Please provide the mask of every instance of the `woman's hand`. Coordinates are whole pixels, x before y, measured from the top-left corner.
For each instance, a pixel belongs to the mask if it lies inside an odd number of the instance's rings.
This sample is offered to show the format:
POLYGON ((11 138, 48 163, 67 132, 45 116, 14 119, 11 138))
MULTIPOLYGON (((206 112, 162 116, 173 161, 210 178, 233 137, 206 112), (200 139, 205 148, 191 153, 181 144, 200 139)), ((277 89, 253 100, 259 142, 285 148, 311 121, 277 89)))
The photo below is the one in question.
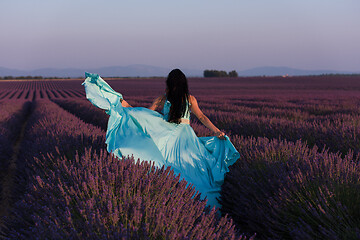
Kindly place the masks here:
POLYGON ((121 99, 120 101, 122 106, 125 107, 133 107, 131 105, 127 103, 124 99, 121 99))
POLYGON ((225 133, 221 131, 219 131, 215 133, 218 138, 222 140, 225 140, 225 133))

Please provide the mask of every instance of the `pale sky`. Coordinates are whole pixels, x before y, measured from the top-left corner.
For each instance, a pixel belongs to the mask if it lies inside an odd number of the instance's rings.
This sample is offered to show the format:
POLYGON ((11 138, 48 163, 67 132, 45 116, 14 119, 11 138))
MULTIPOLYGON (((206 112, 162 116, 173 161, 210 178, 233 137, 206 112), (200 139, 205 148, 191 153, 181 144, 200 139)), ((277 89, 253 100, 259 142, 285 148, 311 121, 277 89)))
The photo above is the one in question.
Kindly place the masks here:
POLYGON ((102 0, 0 0, 0 42, 0 67, 4 67, 25 70, 48 67, 55 68, 94 68, 108 66, 125 66, 133 64, 142 64, 171 68, 241 70, 263 66, 284 66, 312 70, 360 71, 360 0, 190 0, 102 0))

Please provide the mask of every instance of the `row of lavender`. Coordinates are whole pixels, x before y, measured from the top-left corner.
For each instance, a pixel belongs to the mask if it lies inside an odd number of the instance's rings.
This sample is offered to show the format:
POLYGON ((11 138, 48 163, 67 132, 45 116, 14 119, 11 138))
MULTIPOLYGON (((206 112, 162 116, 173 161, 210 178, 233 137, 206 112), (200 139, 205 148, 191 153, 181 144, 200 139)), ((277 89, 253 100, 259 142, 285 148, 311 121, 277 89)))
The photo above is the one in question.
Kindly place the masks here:
POLYGON ((211 100, 198 101, 205 113, 221 128, 230 133, 248 136, 286 139, 290 141, 296 141, 300 139, 311 147, 315 145, 321 149, 325 147, 334 152, 340 151, 344 157, 350 150, 358 154, 360 150, 360 97, 350 97, 334 99, 329 98, 311 99, 290 99, 292 98, 279 99, 272 97, 270 98, 239 98, 221 101, 211 100))
MULTIPOLYGON (((201 108, 208 117, 220 128, 229 134, 236 134, 236 135, 284 139, 295 142, 300 139, 311 147, 316 146, 321 149, 326 148, 333 152, 339 152, 344 156, 351 150, 358 156, 360 149, 360 99, 327 100, 325 99, 300 102, 277 101, 273 99, 258 99, 251 101, 249 99, 226 101, 221 102, 213 101, 205 101, 200 98, 199 103, 201 108)), ((86 108, 91 108, 90 103, 85 100, 63 100, 59 99, 55 101, 63 107, 75 114, 81 115, 85 120, 95 118, 91 122, 104 129, 106 129, 107 118, 105 114, 101 114, 101 110, 88 111, 86 108)), ((142 97, 133 98, 129 97, 128 102, 134 106, 148 106, 152 103, 149 97, 142 97)), ((196 118, 192 119, 193 124, 200 125, 196 118)))
MULTIPOLYGON (((247 230, 250 234, 257 232, 259 237, 277 239, 281 238, 302 239, 347 239, 360 237, 360 190, 360 162, 357 156, 350 154, 342 157, 338 154, 321 151, 316 147, 311 149, 305 144, 300 141, 293 142, 289 141, 269 140, 265 138, 244 137, 233 134, 232 141, 241 154, 241 159, 232 167, 224 182, 221 195, 222 212, 231 215, 240 229, 247 230)), ((59 100, 55 102, 86 121, 106 129, 107 116, 104 112, 94 107, 87 101, 69 101, 59 100)), ((212 134, 195 121, 192 125, 199 136, 212 134)), ((149 103, 145 98, 143 103, 149 103)))
POLYGON ((342 157, 338 154, 320 151, 315 147, 311 149, 300 141, 295 142, 281 141, 274 139, 233 136, 233 143, 240 153, 241 157, 231 168, 225 179, 221 193, 222 212, 229 213, 240 228, 258 232, 258 236, 269 239, 360 239, 360 161, 350 154, 342 157))
POLYGON ((347 154, 349 150, 359 153, 360 145, 360 97, 347 97, 334 99, 328 96, 317 99, 295 98, 288 96, 282 99, 273 96, 266 98, 237 98, 218 102, 209 100, 199 101, 205 113, 225 131, 245 136, 249 136, 285 139, 291 141, 296 141, 300 139, 311 147, 315 145, 321 149, 325 147, 334 152, 340 151, 343 155, 347 154))
MULTIPOLYGON (((360 75, 355 76, 316 76, 294 77, 285 78, 279 77, 259 77, 237 78, 206 78, 189 78, 189 86, 192 94, 196 96, 206 96, 207 100, 211 98, 216 98, 222 100, 223 97, 237 98, 238 97, 253 97, 255 96, 265 98, 270 96, 278 99, 284 96, 295 96, 302 99, 311 98, 333 97, 332 98, 357 96, 360 89, 360 75)), ((165 92, 165 78, 152 78, 150 79, 106 79, 115 90, 121 92, 125 97, 132 96, 150 96, 154 97, 165 92)), ((0 93, 9 91, 18 90, 73 90, 83 92, 83 88, 81 85, 82 80, 52 80, 30 81, 0 81, 0 93)))
POLYGON ((28 100, 32 101, 38 99, 47 99, 66 98, 81 98, 83 97, 83 93, 79 91, 69 90, 52 90, 48 89, 36 90, 29 89, 31 90, 25 89, 27 90, 18 90, 4 91, 0 92, 0 101, 15 100, 28 100))
MULTIPOLYGON (((205 109, 204 112, 221 128, 228 132, 246 136, 277 138, 285 139, 289 141, 296 141, 300 139, 311 147, 315 145, 321 148, 327 148, 333 152, 341 152, 344 156, 350 150, 358 154, 360 150, 360 124, 359 120, 360 114, 355 112, 351 114, 343 114, 323 115, 315 117, 311 116, 307 119, 297 119, 295 120, 280 116, 260 116, 264 113, 256 114, 250 114, 246 112, 246 108, 239 107, 237 111, 232 112, 210 109, 205 109)), ((270 113, 275 115, 276 109, 270 113)), ((289 110, 288 114, 292 114, 289 110)))
POLYGON ((28 186, 23 190, 25 198, 15 204, 13 212, 7 219, 8 227, 5 237, 11 239, 45 238, 56 239, 82 239, 86 238, 97 239, 141 238, 148 239, 229 239, 244 238, 236 233, 232 221, 226 217, 219 217, 215 209, 209 209, 192 187, 186 187, 187 183, 178 179, 170 169, 157 169, 147 162, 135 162, 133 158, 121 159, 115 158, 106 152, 104 144, 104 131, 90 124, 85 123, 73 115, 65 111, 54 103, 49 101, 32 102, 35 107, 33 113, 29 119, 19 158, 23 164, 18 167, 18 186, 28 186))
MULTIPOLYGON (((340 151, 344 156, 350 150, 358 152, 360 148, 359 125, 360 114, 359 110, 360 102, 358 95, 354 90, 358 89, 357 77, 345 76, 340 77, 328 76, 282 79, 280 78, 245 78, 221 81, 206 80, 206 86, 203 79, 191 79, 189 82, 198 98, 201 106, 214 122, 230 134, 238 134, 249 136, 287 139, 293 141, 300 139, 311 147, 316 145, 321 149, 325 147, 334 152, 340 151), (249 95, 248 90, 266 91, 265 95, 253 92, 249 95), (311 92, 317 97, 309 96, 311 92), (204 94, 205 91, 212 94, 204 94), (213 96, 210 100, 208 96, 213 96)), ((83 98, 83 90, 79 81, 66 81, 20 82, 5 85, 8 90, 12 89, 15 93, 0 94, 0 99, 9 97, 30 99, 47 98, 51 99, 74 98, 83 98), (26 91, 22 94, 16 90, 15 85, 19 87, 34 86, 42 90, 26 91)), ((163 79, 134 79, 130 80, 108 81, 115 88, 121 90, 134 106, 141 105, 149 105, 156 94, 161 94, 164 83, 163 79), (130 93, 141 96, 134 98, 130 93)))
POLYGON ((20 132, 21 126, 30 110, 30 103, 22 101, 10 101, 6 102, 0 103, 0 203, 3 197, 2 187, 3 179, 7 172, 14 151, 13 146, 20 132))
MULTIPOLYGON (((74 81, 65 80, 67 81, 61 80, 50 80, 44 79, 42 80, 22 80, 4 81, 0 81, 0 85, 1 89, 6 90, 55 90, 60 89, 64 86, 64 82, 72 82, 74 81)), ((65 84, 65 88, 69 85, 65 84)))

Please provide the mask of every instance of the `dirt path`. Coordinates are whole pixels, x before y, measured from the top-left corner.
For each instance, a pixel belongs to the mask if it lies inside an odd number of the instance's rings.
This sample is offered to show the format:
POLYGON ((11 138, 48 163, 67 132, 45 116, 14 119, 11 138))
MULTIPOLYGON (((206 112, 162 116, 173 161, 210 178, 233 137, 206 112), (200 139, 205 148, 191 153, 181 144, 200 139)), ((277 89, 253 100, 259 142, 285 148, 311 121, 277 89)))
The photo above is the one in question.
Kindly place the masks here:
POLYGON ((13 148, 13 152, 7 171, 4 176, 2 184, 1 200, 0 205, 0 237, 1 239, 2 230, 5 225, 3 217, 8 215, 10 213, 11 207, 13 203, 13 194, 15 186, 15 180, 17 168, 17 162, 20 149, 29 117, 30 117, 32 111, 30 109, 25 118, 25 119, 21 127, 20 133, 17 138, 14 144, 13 148))

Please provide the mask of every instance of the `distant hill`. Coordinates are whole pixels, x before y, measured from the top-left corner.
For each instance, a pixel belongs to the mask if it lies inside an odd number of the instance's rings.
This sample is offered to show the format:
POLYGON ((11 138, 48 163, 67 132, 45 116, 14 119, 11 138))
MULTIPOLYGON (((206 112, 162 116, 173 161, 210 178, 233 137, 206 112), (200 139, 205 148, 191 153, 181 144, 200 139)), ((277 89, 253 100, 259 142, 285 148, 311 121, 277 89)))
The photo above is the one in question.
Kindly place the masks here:
MULTIPOLYGON (((266 67, 259 67, 241 71, 238 71, 238 75, 241 76, 280 76, 287 75, 292 76, 311 75, 332 74, 352 74, 355 72, 350 72, 327 70, 305 70, 286 67, 273 67, 270 66, 266 67)), ((356 72, 360 74, 360 71, 356 72)))
MULTIPOLYGON (((0 67, 0 77, 8 76, 12 76, 16 77, 21 76, 32 76, 55 77, 68 77, 72 78, 83 77, 85 72, 96 73, 104 77, 151 77, 158 76, 163 77, 167 76, 172 69, 168 68, 158 67, 146 65, 131 65, 127 66, 116 66, 97 68, 89 68, 85 69, 75 68, 58 69, 54 68, 44 68, 33 70, 23 70, 11 69, 0 67)), ((181 69, 187 76, 202 76, 203 72, 201 70, 187 69, 181 69)))
MULTIPOLYGON (((85 71, 98 74, 104 77, 155 77, 153 76, 165 77, 173 69, 146 65, 130 65, 128 66, 116 66, 97 68, 90 68, 86 69, 76 68, 67 68, 63 69, 51 68, 44 68, 33 70, 19 70, 0 67, 0 77, 8 76, 12 76, 16 77, 21 76, 31 76, 54 77, 68 77, 72 78, 83 77, 85 71)), ((259 67, 241 71, 237 71, 239 76, 278 76, 287 75, 292 76, 309 75, 332 74, 347 74, 360 73, 360 71, 356 72, 344 72, 328 70, 304 70, 286 67, 270 67, 259 67)), ((187 76, 192 77, 203 77, 203 70, 191 69, 182 69, 187 76)))

